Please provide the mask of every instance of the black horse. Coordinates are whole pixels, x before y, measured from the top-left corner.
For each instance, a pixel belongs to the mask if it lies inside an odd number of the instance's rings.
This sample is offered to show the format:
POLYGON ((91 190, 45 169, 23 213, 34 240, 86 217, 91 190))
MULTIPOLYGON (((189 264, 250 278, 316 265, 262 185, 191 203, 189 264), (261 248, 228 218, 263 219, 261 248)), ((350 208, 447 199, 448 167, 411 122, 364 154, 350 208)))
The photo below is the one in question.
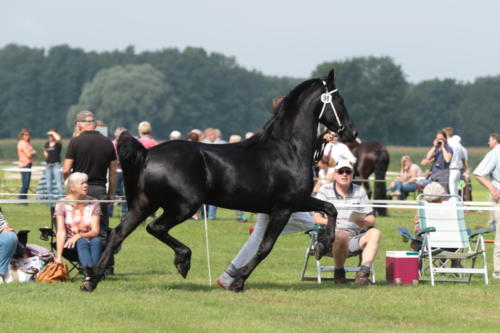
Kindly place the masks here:
MULTIPOLYGON (((373 198, 376 200, 386 200, 386 187, 385 178, 390 162, 390 158, 388 150, 382 143, 375 141, 366 141, 360 142, 356 140, 349 139, 342 137, 342 141, 346 144, 357 159, 356 166, 356 174, 360 176, 360 179, 367 180, 373 172, 375 175, 375 180, 373 198)), ((368 181, 361 181, 370 199, 372 194, 370 183, 368 181)), ((387 216, 387 208, 380 207, 374 210, 381 216, 387 216)))
POLYGON ((311 197, 313 185, 312 168, 313 155, 316 147, 318 121, 332 130, 342 132, 345 137, 354 138, 356 133, 343 101, 334 84, 334 74, 333 69, 325 79, 311 79, 300 84, 285 97, 272 119, 266 123, 262 131, 247 140, 234 144, 212 145, 195 142, 179 141, 166 142, 147 150, 126 131, 121 135, 118 142, 118 151, 123 171, 129 212, 123 217, 121 223, 111 232, 108 243, 99 262, 82 286, 82 290, 93 291, 102 277, 105 268, 114 252, 128 235, 144 220, 159 208, 163 208, 162 215, 146 227, 148 232, 173 249, 175 253, 174 264, 181 275, 185 278, 190 268, 191 250, 169 234, 169 230, 192 216, 203 203, 233 209, 270 214, 270 222, 255 258, 235 272, 235 282, 228 288, 233 291, 242 291, 245 281, 257 265, 269 254, 292 212, 299 211, 321 211, 328 215, 328 237, 333 241, 337 212, 333 205, 311 197))

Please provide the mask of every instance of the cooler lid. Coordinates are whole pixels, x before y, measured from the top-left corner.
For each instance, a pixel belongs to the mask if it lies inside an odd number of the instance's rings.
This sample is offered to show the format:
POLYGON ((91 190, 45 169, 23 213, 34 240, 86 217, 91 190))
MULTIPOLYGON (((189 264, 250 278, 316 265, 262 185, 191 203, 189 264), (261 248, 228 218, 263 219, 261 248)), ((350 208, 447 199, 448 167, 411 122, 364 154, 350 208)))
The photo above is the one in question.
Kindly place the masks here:
POLYGON ((418 258, 418 252, 408 251, 386 251, 386 257, 401 258, 409 257, 414 258, 418 258))

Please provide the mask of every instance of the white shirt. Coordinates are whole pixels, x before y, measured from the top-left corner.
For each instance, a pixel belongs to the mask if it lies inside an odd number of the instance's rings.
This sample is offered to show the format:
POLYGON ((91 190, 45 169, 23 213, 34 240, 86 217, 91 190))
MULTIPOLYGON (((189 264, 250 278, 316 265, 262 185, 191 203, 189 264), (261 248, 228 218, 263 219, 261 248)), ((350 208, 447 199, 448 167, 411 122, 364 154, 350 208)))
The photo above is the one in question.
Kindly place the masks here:
POLYGON ((474 171, 473 173, 478 176, 485 177, 491 177, 491 183, 495 188, 500 190, 500 144, 498 144, 489 152, 486 155, 474 171))
POLYGON ((353 166, 356 162, 356 158, 349 149, 346 145, 340 142, 332 143, 334 142, 329 142, 326 146, 324 152, 324 156, 327 156, 334 159, 336 161, 338 161, 344 159, 349 161, 353 166))
POLYGON ((458 141, 454 140, 450 140, 449 142, 448 140, 448 145, 452 148, 453 152, 449 167, 451 169, 461 169, 464 167, 463 160, 466 160, 467 158, 465 151, 465 149, 458 141))

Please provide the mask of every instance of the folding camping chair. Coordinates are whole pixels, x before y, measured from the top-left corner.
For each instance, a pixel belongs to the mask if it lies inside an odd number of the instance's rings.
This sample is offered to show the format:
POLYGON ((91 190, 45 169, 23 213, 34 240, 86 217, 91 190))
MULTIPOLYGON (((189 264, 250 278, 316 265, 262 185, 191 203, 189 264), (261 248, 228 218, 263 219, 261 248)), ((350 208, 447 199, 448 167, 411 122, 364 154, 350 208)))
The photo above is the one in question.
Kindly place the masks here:
POLYGON ((484 274, 485 284, 488 284, 488 277, 486 255, 484 241, 482 234, 489 232, 487 228, 471 233, 467 231, 464 217, 463 204, 460 197, 447 195, 428 195, 424 197, 435 197, 452 198, 456 200, 450 200, 439 203, 427 202, 422 200, 422 194, 417 197, 418 213, 420 221, 420 231, 418 235, 422 237, 422 246, 419 252, 420 268, 419 281, 429 281, 425 275, 429 273, 432 286, 436 285, 434 281, 459 282, 465 282, 470 283, 473 274, 484 274), (455 274, 458 278, 436 280, 435 273, 455 274), (470 260, 470 267, 446 267, 452 260, 459 262, 461 266, 470 260), (475 268, 477 257, 482 257, 483 267, 475 268), (473 237, 477 237, 476 245, 473 249, 470 244, 473 237))
MULTIPOLYGON (((318 242, 318 232, 324 229, 320 226, 315 226, 315 227, 304 232, 309 235, 310 239, 309 243, 306 249, 303 267, 301 273, 301 281, 306 281, 316 280, 318 284, 321 284, 322 280, 333 280, 333 274, 336 266, 325 266, 321 265, 321 261, 316 259, 314 256, 316 245, 318 242), (310 275, 305 275, 308 268, 309 259, 313 256, 316 263, 314 276, 310 275), (324 277, 322 275, 323 272, 331 272, 332 276, 324 277)), ((350 257, 357 256, 359 257, 359 262, 357 266, 346 266, 344 267, 346 274, 351 273, 355 273, 360 270, 361 260, 361 251, 357 252, 357 253, 350 255, 350 257)), ((370 268, 370 277, 372 283, 376 283, 374 264, 370 268)), ((332 256, 332 251, 329 251, 328 257, 331 258, 332 256)), ((347 278, 347 280, 354 280, 353 276, 352 278, 347 278)))
MULTIPOLYGON (((50 207, 51 217, 51 227, 45 227, 39 228, 41 240, 48 241, 50 246, 51 251, 55 256, 57 250, 55 238, 56 238, 56 232, 57 226, 56 219, 54 215, 54 207, 50 207)), ((71 249, 64 249, 62 255, 65 260, 69 262, 69 275, 75 274, 71 277, 71 281, 73 281, 80 275, 84 276, 84 275, 80 268, 80 265, 76 248, 71 249)))

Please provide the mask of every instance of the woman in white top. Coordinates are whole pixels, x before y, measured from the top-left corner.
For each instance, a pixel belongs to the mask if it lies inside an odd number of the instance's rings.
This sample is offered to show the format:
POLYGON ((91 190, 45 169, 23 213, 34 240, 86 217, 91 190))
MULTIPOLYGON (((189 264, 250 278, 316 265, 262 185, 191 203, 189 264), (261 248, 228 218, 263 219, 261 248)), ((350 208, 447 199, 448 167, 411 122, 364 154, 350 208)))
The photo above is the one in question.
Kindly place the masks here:
POLYGON ((406 155, 401 158, 401 169, 400 174, 390 185, 387 190, 392 192, 393 195, 397 195, 399 200, 405 200, 409 193, 416 191, 417 187, 417 181, 420 176, 421 178, 423 174, 421 168, 416 164, 412 162, 409 156, 406 155))
POLYGON ((335 160, 326 156, 324 156, 319 162, 318 160, 317 167, 319 168, 318 175, 313 191, 314 192, 318 191, 320 187, 324 185, 332 182, 334 170, 335 160))

